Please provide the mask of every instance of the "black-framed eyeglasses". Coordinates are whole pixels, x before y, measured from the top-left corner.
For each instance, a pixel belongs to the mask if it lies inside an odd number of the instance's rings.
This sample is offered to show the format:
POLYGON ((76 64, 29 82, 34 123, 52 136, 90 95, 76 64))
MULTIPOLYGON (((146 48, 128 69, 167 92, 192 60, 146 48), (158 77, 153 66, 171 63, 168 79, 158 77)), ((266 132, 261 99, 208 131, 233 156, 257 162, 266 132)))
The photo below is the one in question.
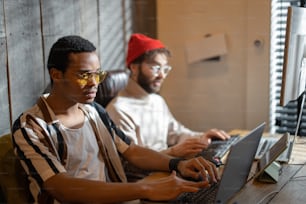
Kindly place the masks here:
POLYGON ((150 67, 154 75, 157 75, 162 72, 164 75, 168 75, 172 68, 171 66, 167 65, 163 66, 157 65, 154 65, 150 66, 150 67))
POLYGON ((76 74, 78 78, 78 83, 83 86, 84 86, 89 82, 87 81, 94 79, 98 84, 102 82, 103 82, 103 81, 106 77, 107 76, 107 72, 99 69, 98 71, 94 72, 84 72, 76 73, 76 74))

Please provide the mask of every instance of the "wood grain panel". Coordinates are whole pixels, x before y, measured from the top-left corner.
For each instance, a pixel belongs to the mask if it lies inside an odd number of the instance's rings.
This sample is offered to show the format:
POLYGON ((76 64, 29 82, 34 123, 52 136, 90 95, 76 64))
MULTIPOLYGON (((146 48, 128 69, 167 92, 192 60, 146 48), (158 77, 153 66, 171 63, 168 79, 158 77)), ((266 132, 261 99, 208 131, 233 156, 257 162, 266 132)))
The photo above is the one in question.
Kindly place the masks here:
POLYGON ((98 36, 99 31, 98 18, 98 14, 97 1, 95 0, 82 0, 80 3, 80 24, 81 30, 80 35, 89 40, 98 48, 100 43, 99 40, 98 36))
POLYGON ((8 77, 10 84, 11 110, 13 121, 17 118, 21 112, 30 107, 34 104, 44 88, 43 86, 44 82, 44 73, 42 55, 42 46, 40 14, 40 7, 39 0, 34 0, 30 1, 4 1, 4 10, 6 23, 8 63, 9 73, 8 77))
MULTIPOLYGON (((75 0, 66 0, 64 1, 41 1, 42 21, 42 31, 43 43, 44 41, 43 47, 45 70, 47 70, 46 66, 50 48, 55 41, 62 36, 67 35, 77 34, 80 29, 75 22, 79 21, 76 15, 75 8, 75 4, 79 4, 79 0, 73 1, 75 0)), ((46 82, 45 87, 49 82, 49 76, 48 72, 45 72, 45 76, 46 82)))
POLYGON ((4 20, 4 15, 3 4, 3 0, 0 0, 0 38, 5 37, 5 33, 4 20))
POLYGON ((10 115, 9 110, 8 91, 7 70, 7 62, 6 41, 5 34, 4 19, 3 4, 3 0, 0 0, 0 30, 0 117, 0 136, 10 132, 10 115))
POLYGON ((10 130, 10 121, 14 121, 20 114, 35 103, 37 99, 49 83, 49 75, 46 67, 46 63, 51 45, 59 38, 65 35, 80 35, 88 39, 96 45, 98 53, 102 62, 109 65, 102 68, 118 68, 124 66, 124 58, 125 54, 124 43, 129 39, 127 33, 131 33, 132 25, 132 15, 131 10, 132 0, 64 0, 33 0, 29 1, 19 0, 0 0, 0 41, 1 45, 0 56, 0 135, 5 132, 10 130), (127 13, 124 9, 130 10, 127 13))
POLYGON ((6 39, 2 37, 0 37, 0 74, 0 117, 0 136, 10 132, 10 115, 9 110, 8 91, 7 70, 6 61, 7 57, 6 50, 6 39))
POLYGON ((43 1, 41 2, 43 25, 43 36, 61 36, 65 35, 78 34, 80 30, 80 25, 79 21, 80 21, 79 13, 76 8, 79 8, 80 0, 67 0, 63 1, 43 1))
MULTIPOLYGON (((97 20, 98 16, 97 9, 97 0, 66 0, 64 1, 42 1, 42 19, 44 50, 44 57, 45 65, 47 60, 50 49, 52 45, 57 39, 66 35, 80 35, 88 39, 94 43, 98 43, 98 31, 97 20)), ((49 82, 49 76, 47 72, 45 73, 46 82, 49 82)))

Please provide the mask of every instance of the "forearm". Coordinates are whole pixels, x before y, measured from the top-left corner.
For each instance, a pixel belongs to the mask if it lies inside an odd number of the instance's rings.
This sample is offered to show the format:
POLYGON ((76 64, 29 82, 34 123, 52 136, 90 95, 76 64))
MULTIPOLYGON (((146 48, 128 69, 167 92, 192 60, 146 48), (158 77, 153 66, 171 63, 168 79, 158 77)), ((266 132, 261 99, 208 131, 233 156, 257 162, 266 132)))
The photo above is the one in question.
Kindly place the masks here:
POLYGON ((72 202, 81 203, 115 203, 143 198, 146 198, 149 192, 149 189, 146 184, 140 183, 109 183, 105 182, 82 179, 74 178, 68 176, 64 174, 59 174, 47 180, 44 185, 48 192, 61 202, 68 203, 72 202))
POLYGON ((168 155, 172 157, 178 157, 178 154, 177 156, 173 149, 174 148, 170 147, 166 149, 165 149, 159 152, 167 155, 168 155))
POLYGON ((169 160, 172 159, 168 155, 158 152, 155 151, 148 148, 141 147, 137 145, 130 145, 129 149, 124 153, 124 157, 130 162, 136 166, 140 168, 148 170, 169 171, 169 160))

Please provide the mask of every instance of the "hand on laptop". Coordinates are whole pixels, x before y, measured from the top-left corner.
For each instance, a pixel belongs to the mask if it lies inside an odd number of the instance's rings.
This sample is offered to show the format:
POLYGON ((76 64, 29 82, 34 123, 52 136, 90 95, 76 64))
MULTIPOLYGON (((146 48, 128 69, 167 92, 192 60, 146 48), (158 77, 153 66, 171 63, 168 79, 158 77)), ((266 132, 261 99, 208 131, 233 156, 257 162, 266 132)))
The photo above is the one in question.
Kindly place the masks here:
POLYGON ((202 138, 198 137, 190 137, 177 144, 172 146, 173 147, 169 148, 169 155, 176 157, 190 158, 195 156, 200 153, 203 149, 207 148, 209 144, 207 140, 203 140, 202 138))
POLYGON ((200 177, 203 181, 217 182, 220 178, 216 167, 213 163, 207 160, 206 161, 202 156, 186 160, 183 160, 178 163, 178 167, 177 167, 180 173, 183 177, 190 177, 194 179, 198 179, 199 181, 200 177))
POLYGON ((210 144, 213 139, 224 140, 226 140, 230 138, 230 134, 229 136, 225 131, 216 129, 210 129, 209 131, 205 132, 199 137, 188 137, 188 138, 173 146, 168 150, 168 154, 175 157, 191 158, 199 154, 202 150, 207 148, 210 144))
POLYGON ((175 198, 179 195, 184 192, 196 192, 201 188, 208 187, 209 185, 208 181, 196 182, 185 180, 177 176, 175 171, 173 171, 170 175, 167 173, 157 174, 153 174, 141 180, 140 180, 136 182, 146 186, 147 190, 147 194, 142 196, 147 200, 156 201, 160 201, 171 200, 175 198))
POLYGON ((211 129, 206 132, 205 131, 201 137, 206 143, 210 144, 213 139, 220 140, 226 140, 230 138, 231 136, 224 131, 223 130, 215 129, 211 129))

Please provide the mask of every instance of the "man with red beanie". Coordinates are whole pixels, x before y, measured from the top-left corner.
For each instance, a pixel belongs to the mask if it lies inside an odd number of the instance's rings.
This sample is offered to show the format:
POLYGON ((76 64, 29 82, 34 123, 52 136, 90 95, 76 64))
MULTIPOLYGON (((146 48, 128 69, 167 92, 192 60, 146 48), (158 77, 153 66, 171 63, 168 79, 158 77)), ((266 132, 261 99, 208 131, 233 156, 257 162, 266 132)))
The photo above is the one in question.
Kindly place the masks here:
POLYGON ((121 130, 137 144, 154 149, 175 157, 188 157, 193 156, 199 153, 210 144, 212 138, 214 137, 225 140, 231 137, 222 130, 212 129, 206 132, 195 132, 185 127, 174 118, 169 109, 164 99, 158 94, 163 82, 171 70, 171 66, 167 63, 170 56, 170 52, 161 41, 149 37, 142 34, 137 33, 131 35, 128 45, 128 50, 126 60, 126 64, 130 71, 130 76, 127 87, 119 93, 117 97, 112 100, 106 108, 111 117, 121 130))

